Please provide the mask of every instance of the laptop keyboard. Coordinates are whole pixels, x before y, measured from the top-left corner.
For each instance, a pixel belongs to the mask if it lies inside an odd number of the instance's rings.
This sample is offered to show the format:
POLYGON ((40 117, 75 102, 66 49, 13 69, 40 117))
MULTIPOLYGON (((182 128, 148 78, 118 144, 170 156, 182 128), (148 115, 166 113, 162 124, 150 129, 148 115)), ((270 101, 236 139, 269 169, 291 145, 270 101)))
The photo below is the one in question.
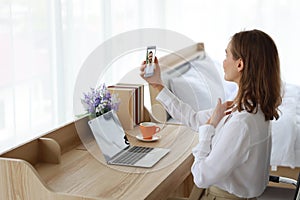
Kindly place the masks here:
POLYGON ((112 161, 111 162, 115 164, 119 164, 132 165, 134 164, 142 158, 148 153, 152 150, 154 149, 150 147, 146 147, 134 146, 133 147, 128 149, 128 150, 123 153, 118 157, 112 161))

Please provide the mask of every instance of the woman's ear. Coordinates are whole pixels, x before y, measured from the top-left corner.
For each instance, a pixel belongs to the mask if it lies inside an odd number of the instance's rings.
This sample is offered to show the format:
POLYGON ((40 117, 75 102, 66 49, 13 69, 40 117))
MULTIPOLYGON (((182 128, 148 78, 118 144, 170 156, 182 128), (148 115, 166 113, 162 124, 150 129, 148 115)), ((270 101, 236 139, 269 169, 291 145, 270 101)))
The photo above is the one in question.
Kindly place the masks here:
POLYGON ((244 65, 243 61, 240 57, 238 65, 238 72, 239 72, 243 71, 244 65))

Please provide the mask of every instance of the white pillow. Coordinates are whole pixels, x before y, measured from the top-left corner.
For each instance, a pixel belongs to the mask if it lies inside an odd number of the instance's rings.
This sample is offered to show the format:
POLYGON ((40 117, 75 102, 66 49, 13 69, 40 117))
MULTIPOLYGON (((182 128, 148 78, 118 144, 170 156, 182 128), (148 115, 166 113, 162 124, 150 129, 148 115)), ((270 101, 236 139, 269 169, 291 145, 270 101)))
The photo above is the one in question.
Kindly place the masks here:
MULTIPOLYGON (((184 102, 190 105, 195 111, 207 109, 212 107, 213 104, 208 85, 205 81, 205 78, 198 78, 191 76, 188 73, 181 76, 173 78, 170 81, 170 88, 173 93, 180 99, 184 102)), ((192 68, 188 71, 194 74, 198 73, 198 76, 204 76, 195 70, 195 69, 192 68)))
POLYGON ((173 93, 180 99, 184 102, 190 105, 196 111, 215 107, 218 98, 225 99, 225 94, 222 80, 218 71, 213 61, 206 55, 205 58, 198 59, 190 62, 191 68, 185 73, 180 76, 170 79, 170 88, 173 93))
POLYGON ((174 69, 172 69, 162 73, 162 75, 161 73, 162 79, 165 85, 170 89, 170 80, 176 77, 180 76, 190 70, 191 66, 190 68, 190 63, 188 62, 186 63, 185 63, 179 66, 174 69))

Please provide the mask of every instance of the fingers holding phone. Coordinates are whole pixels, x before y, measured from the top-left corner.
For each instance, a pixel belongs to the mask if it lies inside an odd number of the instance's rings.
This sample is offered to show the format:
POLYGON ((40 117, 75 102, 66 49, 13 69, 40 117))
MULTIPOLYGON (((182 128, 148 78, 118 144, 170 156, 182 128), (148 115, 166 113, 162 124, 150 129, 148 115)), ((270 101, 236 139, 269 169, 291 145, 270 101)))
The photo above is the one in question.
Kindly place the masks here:
POLYGON ((155 81, 156 80, 161 79, 160 69, 157 58, 155 57, 153 65, 153 68, 150 68, 150 70, 154 70, 149 73, 149 67, 146 63, 146 61, 144 61, 140 67, 140 76, 145 80, 150 83, 154 83, 155 81))
POLYGON ((161 78, 160 69, 159 67, 158 60, 155 56, 156 52, 156 47, 154 46, 148 46, 147 48, 146 55, 146 59, 142 64, 140 68, 140 73, 141 77, 145 80, 150 84, 155 87, 158 85, 163 85, 161 78))

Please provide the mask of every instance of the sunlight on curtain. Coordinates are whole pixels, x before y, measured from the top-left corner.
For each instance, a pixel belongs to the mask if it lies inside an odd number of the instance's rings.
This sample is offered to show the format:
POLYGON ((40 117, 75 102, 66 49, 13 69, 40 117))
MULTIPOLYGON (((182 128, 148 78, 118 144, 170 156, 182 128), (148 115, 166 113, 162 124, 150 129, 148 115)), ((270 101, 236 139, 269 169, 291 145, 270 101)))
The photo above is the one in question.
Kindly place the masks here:
POLYGON ((0 142, 4 141, 9 138, 13 138, 16 140, 21 140, 31 134, 32 131, 36 131, 50 129, 56 111, 52 110, 54 103, 52 85, 53 81, 51 63, 51 51, 50 47, 52 42, 49 38, 49 24, 44 21, 49 19, 48 1, 21 1, 17 3, 11 3, 11 1, 2 1, 0 9, 1 26, 0 33, 0 53, 1 57, 0 62, 1 63, 0 98, 1 113, 0 120, 0 142), (18 135, 18 138, 13 136, 18 135))
MULTIPOLYGON (((142 0, 133 0, 129 1, 115 0, 108 1, 98 0, 38 0, 2 0, 0 4, 0 120, 0 145, 3 150, 27 139, 46 132, 73 120, 73 112, 72 108, 74 84, 78 73, 82 64, 89 54, 104 41, 118 34, 128 31, 141 28, 159 28, 172 30, 187 36, 197 42, 204 42, 206 50, 211 57, 221 63, 225 55, 224 50, 231 36, 240 30, 257 28, 266 31, 275 41, 279 50, 282 67, 282 73, 285 81, 300 85, 299 76, 300 72, 298 61, 300 26, 300 2, 293 0, 260 0, 246 1, 230 0, 226 1, 212 0, 208 1, 198 0, 183 1, 179 0, 154 0, 150 1, 142 0)), ((117 60, 114 64, 119 65, 123 62, 129 62, 140 63, 139 58, 133 58, 133 53, 117 60)), ((111 71, 115 77, 120 77, 132 68, 111 71)))
POLYGON ((81 65, 86 56, 103 40, 103 34, 101 34, 103 16, 101 16, 103 8, 101 1, 89 1, 89 5, 83 1, 61 1, 57 0, 53 1, 44 0, 38 1, 31 0, 23 1, 7 1, 1 1, 0 12, 1 25, 0 32, 1 77, 0 82, 0 143, 1 149, 5 149, 16 144, 37 136, 73 120, 72 101, 73 89, 76 76, 81 65))

